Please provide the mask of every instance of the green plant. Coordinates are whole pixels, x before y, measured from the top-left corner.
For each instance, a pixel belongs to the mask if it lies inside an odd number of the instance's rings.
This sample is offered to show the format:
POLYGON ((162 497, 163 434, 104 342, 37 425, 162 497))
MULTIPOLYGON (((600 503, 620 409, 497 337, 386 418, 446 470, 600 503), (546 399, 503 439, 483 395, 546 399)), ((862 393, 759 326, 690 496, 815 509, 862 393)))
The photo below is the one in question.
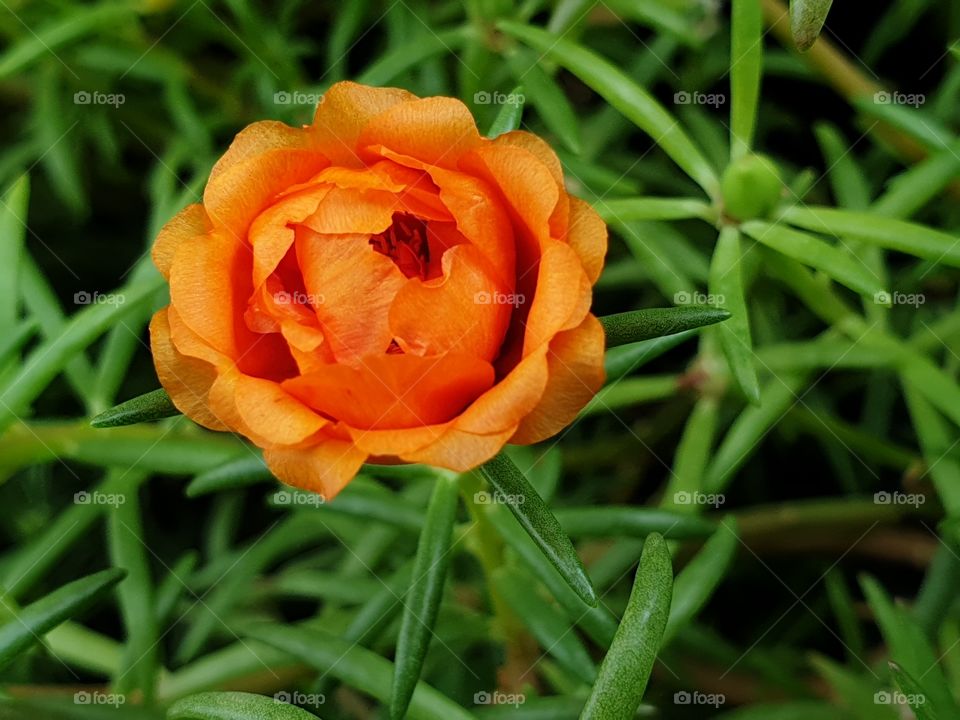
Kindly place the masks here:
POLYGON ((919 720, 957 716, 960 477, 960 317, 955 305, 960 258, 957 11, 928 2, 892 1, 866 29, 855 9, 837 4, 820 34, 829 3, 791 2, 800 54, 794 51, 788 9, 778 0, 733 0, 729 15, 695 0, 424 3, 262 4, 235 0, 223 4, 105 3, 7 6, 0 74, 7 142, 0 160, 0 378, 0 508, 7 547, 0 561, 2 717, 94 717, 247 718, 689 717, 894 719, 903 700, 919 720), (240 126, 265 117, 305 123, 325 87, 345 78, 463 98, 493 135, 523 124, 554 142, 572 190, 592 203, 610 225, 612 245, 594 303, 608 333, 607 385, 558 441, 509 450, 474 473, 458 476, 422 466, 369 467, 331 504, 277 487, 256 453, 234 436, 204 432, 176 414, 156 385, 142 331, 166 290, 143 252, 165 220, 197 196, 214 161, 240 126), (499 108, 482 100, 495 92, 527 98, 499 108), (930 63, 909 30, 936 38, 930 63), (881 65, 901 86, 882 87, 872 68, 881 65))

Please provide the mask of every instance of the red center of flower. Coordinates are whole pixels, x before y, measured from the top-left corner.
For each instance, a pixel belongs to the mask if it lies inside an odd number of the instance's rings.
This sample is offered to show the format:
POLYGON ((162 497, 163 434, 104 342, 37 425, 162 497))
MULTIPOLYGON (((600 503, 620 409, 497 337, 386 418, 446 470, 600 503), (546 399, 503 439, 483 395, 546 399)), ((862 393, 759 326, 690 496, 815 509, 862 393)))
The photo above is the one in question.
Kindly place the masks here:
POLYGON ((409 213, 396 213, 392 225, 384 232, 370 237, 369 241, 374 250, 391 258, 407 278, 417 277, 426 279, 430 256, 430 250, 427 235, 427 223, 409 213))

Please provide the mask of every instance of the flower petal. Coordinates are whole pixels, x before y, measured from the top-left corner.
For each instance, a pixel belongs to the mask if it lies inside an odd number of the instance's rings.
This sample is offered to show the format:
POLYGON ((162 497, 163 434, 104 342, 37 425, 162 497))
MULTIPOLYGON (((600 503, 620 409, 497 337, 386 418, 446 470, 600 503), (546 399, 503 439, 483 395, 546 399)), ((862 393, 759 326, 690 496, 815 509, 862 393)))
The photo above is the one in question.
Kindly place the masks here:
POLYGON ((569 424, 604 383, 604 349, 605 341, 602 326, 593 315, 588 315, 578 327, 558 334, 551 342, 547 358, 549 365, 549 379, 541 401, 533 411, 522 420, 518 429, 509 442, 517 444, 532 444, 553 436, 569 424))
POLYGON ((187 206, 171 219, 160 231, 155 241, 152 251, 152 258, 161 275, 168 280, 174 256, 181 245, 188 243, 192 240, 207 233, 211 228, 211 224, 205 210, 201 204, 195 203, 187 206))
POLYGON ((163 308, 155 314, 150 324, 150 340, 154 363, 160 383, 170 396, 173 403, 179 410, 199 424, 210 429, 219 431, 226 430, 227 426, 210 410, 208 400, 209 391, 217 377, 217 369, 208 362, 181 354, 173 344, 168 319, 168 308, 163 308))
POLYGON ((443 276, 434 280, 409 279, 398 292, 390 309, 389 317, 391 331, 405 351, 417 354, 439 355, 448 352, 467 353, 491 362, 495 359, 507 328, 513 307, 508 301, 512 297, 505 288, 493 280, 485 256, 474 245, 461 244, 447 250, 442 256, 443 276))
POLYGON ((361 133, 357 145, 362 148, 370 148, 375 152, 381 147, 405 154, 429 164, 455 169, 461 155, 480 145, 482 141, 471 112, 460 100, 444 97, 430 97, 397 104, 373 118, 368 122, 361 133))
POLYGON ((321 494, 327 500, 332 500, 349 482, 356 475, 366 458, 366 454, 354 447, 352 443, 334 439, 323 438, 319 443, 307 448, 278 448, 264 450, 264 458, 268 467, 274 475, 286 484, 321 494))
POLYGON ((570 200, 570 216, 566 239, 569 244, 579 256, 591 285, 597 282, 602 270, 607 249, 608 232, 606 224, 590 204, 571 195, 570 200))
POLYGON ((405 276, 390 258, 373 250, 366 235, 321 235, 301 225, 297 231, 297 254, 307 290, 316 300, 315 308, 325 336, 335 357, 340 361, 355 362, 367 355, 387 352, 393 337, 389 324, 389 308, 399 290, 406 282, 405 276))
POLYGON ((446 422, 458 414, 471 402, 492 386, 495 372, 490 364, 474 357, 450 354, 438 357, 424 357, 402 354, 370 355, 357 367, 341 364, 330 365, 322 371, 290 379, 283 384, 285 389, 314 409, 353 428, 364 429, 400 429, 420 427, 446 422))
POLYGON ((334 84, 326 93, 317 107, 313 122, 312 129, 324 154, 336 165, 351 167, 360 167, 364 164, 357 154, 357 142, 362 131, 372 119, 398 104, 415 100, 416 96, 404 90, 393 88, 374 88, 346 81, 334 84))

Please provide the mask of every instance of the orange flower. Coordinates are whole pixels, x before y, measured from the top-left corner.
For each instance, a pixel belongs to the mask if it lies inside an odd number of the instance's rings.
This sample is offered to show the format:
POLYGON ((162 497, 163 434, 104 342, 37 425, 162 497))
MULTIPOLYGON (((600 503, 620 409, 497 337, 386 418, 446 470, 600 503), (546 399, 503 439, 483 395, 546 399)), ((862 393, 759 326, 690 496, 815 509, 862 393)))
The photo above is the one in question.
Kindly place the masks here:
POLYGON ((421 462, 463 472, 492 458, 506 443, 530 444, 554 435, 570 422, 603 383, 604 332, 588 308, 606 249, 606 225, 586 203, 566 194, 559 159, 540 138, 524 132, 511 132, 492 140, 481 136, 467 107, 451 97, 418 98, 403 90, 374 88, 343 82, 330 88, 310 125, 298 129, 267 120, 243 129, 212 171, 201 203, 188 206, 161 230, 153 250, 154 262, 169 282, 171 301, 150 323, 153 352, 159 379, 179 409, 204 427, 240 433, 262 448, 269 468, 284 482, 334 497, 366 462, 421 462))

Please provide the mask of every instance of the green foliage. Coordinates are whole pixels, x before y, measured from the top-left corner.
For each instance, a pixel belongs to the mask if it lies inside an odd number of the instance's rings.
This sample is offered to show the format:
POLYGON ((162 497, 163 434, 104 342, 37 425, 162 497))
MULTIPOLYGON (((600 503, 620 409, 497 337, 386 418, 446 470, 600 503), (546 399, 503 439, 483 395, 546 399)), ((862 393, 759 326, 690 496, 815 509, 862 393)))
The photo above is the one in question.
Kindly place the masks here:
POLYGON ((6 142, 0 152, 0 586, 0 718, 237 720, 313 718, 722 718, 726 720, 942 720, 960 716, 960 311, 960 134, 960 14, 947 2, 893 0, 874 12, 824 1, 569 0, 379 3, 111 2, 11 3, 1 9, 0 89, 6 142), (159 227, 187 203, 200 201, 209 170, 241 127, 260 119, 307 124, 315 97, 341 78, 461 98, 490 137, 521 129, 541 134, 559 154, 569 191, 591 203, 610 228, 609 250, 592 306, 607 335, 606 385, 563 433, 535 448, 511 448, 473 472, 457 475, 422 466, 368 465, 333 503, 275 483, 259 451, 235 436, 207 432, 180 416, 156 381, 145 326, 167 292, 146 254, 159 227))

